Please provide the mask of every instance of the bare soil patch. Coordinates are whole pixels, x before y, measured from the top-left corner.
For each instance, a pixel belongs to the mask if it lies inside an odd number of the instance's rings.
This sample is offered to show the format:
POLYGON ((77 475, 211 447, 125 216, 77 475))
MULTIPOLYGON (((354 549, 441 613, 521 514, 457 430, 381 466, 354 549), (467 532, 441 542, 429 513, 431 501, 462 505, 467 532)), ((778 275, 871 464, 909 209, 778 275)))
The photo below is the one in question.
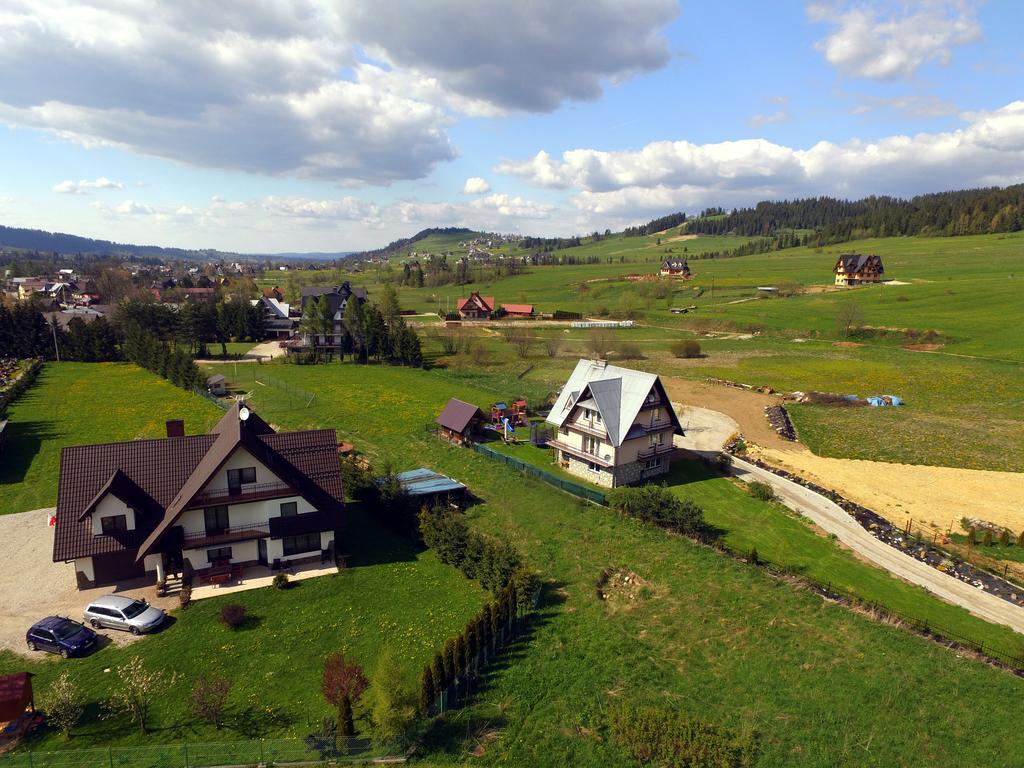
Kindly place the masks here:
POLYGON ((628 568, 607 568, 598 581, 597 590, 599 596, 611 610, 628 610, 640 602, 650 599, 655 596, 655 589, 652 583, 643 578, 628 568))
POLYGON ((864 346, 863 344, 855 342, 843 341, 837 341, 832 343, 832 347, 849 348, 858 348, 864 346))
POLYGON ((770 448, 759 452, 763 458, 771 463, 797 473, 879 513, 901 527, 911 520, 915 528, 959 531, 961 517, 977 516, 981 510, 985 519, 1018 532, 1024 529, 1024 504, 1021 491, 1024 486, 1024 474, 1018 473, 819 457, 807 450, 790 446, 782 450, 770 448))
POLYGON ((941 343, 919 343, 917 344, 909 344, 901 346, 903 349, 911 351, 925 351, 927 352, 941 350, 945 345, 941 343))
POLYGON ((783 403, 780 397, 701 381, 662 376, 662 380, 671 400, 723 413, 735 421, 746 439, 760 445, 779 449, 792 448, 793 443, 784 440, 771 428, 764 414, 764 407, 783 403))

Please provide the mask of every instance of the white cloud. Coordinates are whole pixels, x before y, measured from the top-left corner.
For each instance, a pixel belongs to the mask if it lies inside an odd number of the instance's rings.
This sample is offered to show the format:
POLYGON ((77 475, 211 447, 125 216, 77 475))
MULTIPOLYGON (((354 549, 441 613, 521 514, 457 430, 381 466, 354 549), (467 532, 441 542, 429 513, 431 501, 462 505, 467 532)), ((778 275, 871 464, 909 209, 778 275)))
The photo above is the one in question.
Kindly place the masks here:
POLYGON ((76 0, 19 0, 0 9, 0 71, 19 75, 0 78, 0 122, 45 130, 88 147, 112 146, 201 166, 335 181, 344 184, 381 184, 424 177, 437 164, 458 156, 446 132, 456 116, 494 117, 515 110, 551 110, 568 100, 597 98, 604 84, 665 65, 669 50, 660 29, 678 13, 672 0, 581 0, 552 4, 524 4, 476 0, 418 3, 389 0, 370 6, 354 0, 224 0, 220 2, 133 0, 99 4, 76 0))
POLYGON ((484 179, 480 177, 471 177, 466 179, 463 189, 463 193, 469 195, 474 195, 488 193, 491 189, 490 184, 484 179))
POLYGON ((953 48, 980 40, 981 28, 975 17, 974 6, 966 0, 926 0, 916 3, 887 2, 855 3, 838 0, 834 2, 812 2, 806 7, 811 21, 832 25, 835 31, 816 44, 828 62, 841 72, 852 77, 886 80, 912 77, 925 63, 934 62, 944 66, 952 60, 953 48))
POLYGON ((52 191, 65 194, 74 194, 83 195, 88 194, 90 190, 119 190, 124 188, 124 184, 113 181, 105 177, 100 177, 92 181, 86 180, 73 181, 68 179, 53 186, 52 191))
POLYGON ((519 196, 511 196, 507 194, 496 193, 471 201, 469 207, 478 211, 493 211, 501 216, 516 219, 547 219, 555 209, 554 205, 535 202, 519 196))
POLYGON ((557 160, 543 151, 525 161, 503 163, 495 169, 538 186, 574 189, 573 204, 588 214, 633 217, 680 208, 691 209, 709 204, 742 205, 765 199, 825 194, 850 197, 874 194, 910 195, 935 190, 1013 183, 1024 180, 1024 101, 1016 101, 996 110, 961 115, 968 125, 956 131, 891 136, 872 142, 853 141, 842 144, 822 141, 807 149, 792 148, 759 139, 699 145, 684 141, 651 143, 638 150, 609 152, 587 149, 570 150, 557 160))
POLYGON ((341 0, 339 17, 345 36, 372 48, 373 54, 402 69, 438 79, 449 91, 508 110, 551 111, 567 100, 593 100, 600 95, 604 81, 616 82, 664 66, 670 58, 667 42, 660 30, 679 14, 675 0, 563 0, 551 3, 511 2, 504 0, 450 0, 411 3, 406 0, 380 0, 371 4, 358 0, 341 0))

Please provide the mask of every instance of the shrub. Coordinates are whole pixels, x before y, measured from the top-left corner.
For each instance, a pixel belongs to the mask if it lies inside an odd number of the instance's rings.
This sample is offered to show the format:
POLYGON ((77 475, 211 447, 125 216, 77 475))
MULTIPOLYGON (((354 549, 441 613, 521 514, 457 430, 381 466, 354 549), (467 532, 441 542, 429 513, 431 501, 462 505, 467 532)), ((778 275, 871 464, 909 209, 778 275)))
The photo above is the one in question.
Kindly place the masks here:
POLYGON ((644 357, 639 345, 634 342, 623 342, 618 345, 618 356, 623 359, 641 359, 644 357))
POLYGON ((231 685, 230 681, 225 678, 216 678, 210 681, 204 676, 199 679, 192 691, 191 696, 192 711, 200 719, 213 725, 219 730, 231 685))
POLYGON ((416 712, 415 696, 409 689, 404 680, 401 665, 390 647, 385 646, 379 655, 373 674, 370 689, 371 708, 370 713, 376 736, 382 743, 388 743, 405 735, 415 718, 416 712))
POLYGON ((1008 530, 1004 529, 999 533, 999 544, 1003 547, 1008 547, 1010 542, 1010 535, 1008 530))
POLYGON ((683 340, 678 340, 672 343, 671 348, 672 354, 678 358, 696 358, 700 356, 701 352, 701 348, 699 342, 693 339, 687 339, 683 340))
POLYGON ((548 357, 556 358, 562 346, 562 340, 557 337, 553 336, 545 339, 544 346, 545 351, 548 357))
POLYGON ((771 501, 775 499, 775 493, 772 487, 768 483, 756 481, 748 484, 748 491, 752 497, 762 501, 771 501))
POLYGON ((983 535, 983 545, 987 547, 993 545, 993 534, 991 530, 986 528, 983 535))
POLYGON ((1016 543, 1018 547, 1024 548, 1024 530, 1022 530, 1020 534, 1018 534, 1017 538, 1016 543))
POLYGON ((610 729, 615 740, 639 763, 684 768, 749 768, 757 764, 760 751, 756 733, 737 733, 696 719, 676 710, 669 711, 651 707, 639 707, 624 703, 615 705, 610 712, 610 729))
POLYGON ((72 729, 77 725, 85 709, 85 702, 81 691, 71 678, 69 673, 65 671, 51 683, 47 690, 42 702, 46 712, 49 724, 60 731, 66 739, 70 737, 72 729))
POLYGON ((272 584, 275 589, 283 590, 287 588, 289 584, 289 579, 287 574, 283 572, 279 572, 272 578, 272 584))
POLYGON ((187 582, 183 582, 181 589, 178 595, 179 604, 182 609, 186 609, 191 605, 192 599, 192 589, 191 584, 187 582))
POLYGON ((221 623, 232 629, 238 629, 246 622, 246 608, 240 604, 228 603, 221 607, 219 619, 221 623))
POLYGON ((760 562, 759 558, 759 554, 755 546, 750 551, 747 558, 750 563, 757 566, 760 562))
POLYGON ((666 488, 660 486, 648 485, 640 487, 623 487, 614 490, 607 495, 608 502, 612 508, 621 513, 659 526, 678 533, 690 535, 702 535, 705 531, 703 510, 691 500, 679 498, 666 488))
POLYGON ((324 664, 322 683, 322 690, 325 700, 337 709, 336 745, 340 752, 346 751, 350 739, 355 735, 352 706, 358 703, 369 683, 360 666, 354 662, 347 662, 342 653, 336 652, 327 657, 324 664))

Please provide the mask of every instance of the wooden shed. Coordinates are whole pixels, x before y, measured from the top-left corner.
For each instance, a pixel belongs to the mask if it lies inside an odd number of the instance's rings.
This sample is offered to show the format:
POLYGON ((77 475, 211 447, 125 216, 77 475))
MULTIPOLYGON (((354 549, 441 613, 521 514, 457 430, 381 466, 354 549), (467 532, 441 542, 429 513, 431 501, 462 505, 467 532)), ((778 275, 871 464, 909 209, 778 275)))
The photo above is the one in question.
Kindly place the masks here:
POLYGON ((440 435, 446 439, 457 444, 473 440, 476 436, 484 418, 483 412, 476 406, 452 397, 435 421, 440 427, 440 435))

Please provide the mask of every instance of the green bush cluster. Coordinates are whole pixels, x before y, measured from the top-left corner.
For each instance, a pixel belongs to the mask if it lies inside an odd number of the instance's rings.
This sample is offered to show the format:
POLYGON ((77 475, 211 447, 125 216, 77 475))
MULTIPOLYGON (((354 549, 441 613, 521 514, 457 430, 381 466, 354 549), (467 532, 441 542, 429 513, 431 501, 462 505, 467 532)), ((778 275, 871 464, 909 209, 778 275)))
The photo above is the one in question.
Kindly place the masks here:
POLYGON ((666 488, 654 485, 637 487, 624 487, 613 490, 606 496, 611 507, 622 514, 630 516, 680 534, 700 536, 706 532, 703 509, 691 500, 679 498, 666 488))
POLYGON ((665 710, 649 706, 621 703, 614 706, 609 713, 609 727, 616 741, 639 763, 682 768, 747 768, 757 764, 760 750, 756 733, 736 733, 691 717, 682 712, 665 710))
POLYGON ((762 501, 771 501, 775 499, 775 492, 769 483, 755 481, 748 484, 748 491, 752 497, 762 501))
POLYGON ((677 358, 696 358, 700 356, 701 352, 701 347, 698 341, 691 339, 673 341, 671 348, 671 352, 677 358))
POLYGON ((470 530, 460 514, 442 507, 424 508, 419 513, 419 529, 424 544, 435 551, 441 562, 457 567, 468 579, 477 579, 485 589, 497 594, 507 586, 513 574, 521 564, 521 558, 518 552, 508 543, 470 530))

